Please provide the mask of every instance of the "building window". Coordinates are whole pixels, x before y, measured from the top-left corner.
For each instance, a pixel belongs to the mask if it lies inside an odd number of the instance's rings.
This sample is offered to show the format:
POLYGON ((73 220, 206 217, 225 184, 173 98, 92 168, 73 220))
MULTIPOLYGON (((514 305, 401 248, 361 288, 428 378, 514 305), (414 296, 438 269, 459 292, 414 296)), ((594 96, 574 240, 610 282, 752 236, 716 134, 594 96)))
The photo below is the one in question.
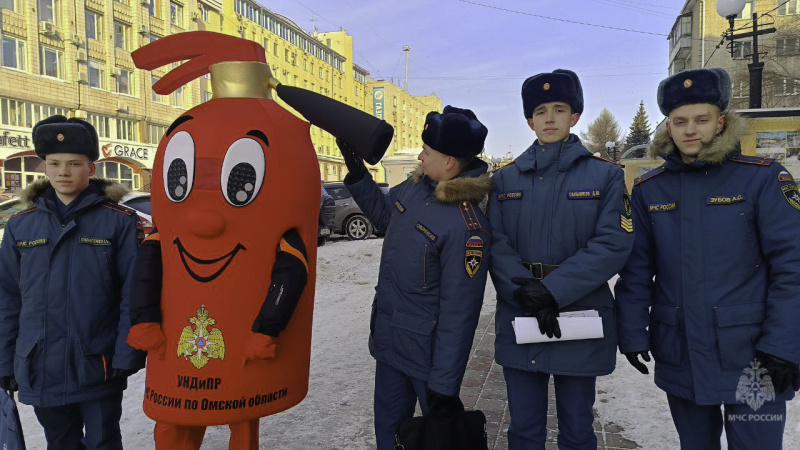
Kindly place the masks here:
POLYGON ((116 119, 116 139, 120 140, 133 141, 137 141, 137 132, 136 122, 131 120, 121 119, 116 119))
POLYGON ((131 189, 137 189, 134 185, 134 176, 132 168, 124 164, 117 162, 96 162, 96 176, 108 179, 119 183, 131 189))
POLYGON ((63 65, 63 54, 62 52, 52 48, 41 46, 40 65, 40 73, 43 75, 58 78, 63 78, 62 70, 61 69, 63 65))
POLYGON ((167 125, 154 124, 150 123, 152 124, 148 124, 148 143, 157 145, 165 134, 168 128, 167 125))
MULTIPOLYGON (((168 102, 168 97, 164 95, 160 95, 155 92, 155 90, 151 89, 152 97, 152 101, 156 103, 167 104, 168 102)), ((152 80, 151 88, 160 80, 160 77, 154 76, 156 75, 151 75, 151 82, 152 80)))
POLYGON ((184 86, 181 86, 173 92, 173 106, 184 108, 184 86))
POLYGON ((202 102, 207 102, 211 100, 212 98, 212 93, 207 91, 203 91, 202 94, 202 102))
POLYGON ((114 20, 114 31, 115 47, 125 50, 130 50, 130 43, 131 39, 130 30, 130 26, 114 20))
POLYGON ((87 119, 87 121, 91 123, 94 127, 98 133, 98 137, 103 138, 110 138, 110 134, 109 117, 89 113, 87 119))
POLYGON ((171 24, 179 27, 183 29, 183 6, 177 3, 170 2, 170 20, 171 24))
POLYGON ((730 44, 734 46, 733 56, 732 54, 733 59, 744 59, 752 57, 752 42, 733 42, 730 44))
POLYGON ((786 38, 777 40, 776 55, 795 55, 800 54, 800 38, 794 37, 796 38, 786 38))
POLYGON ((95 60, 88 60, 88 86, 95 88, 104 89, 104 70, 103 63, 99 61, 95 60))
POLYGON ((782 92, 777 95, 787 96, 792 95, 800 95, 800 79, 782 78, 782 92))
POLYGON ((5 9, 13 11, 15 11, 15 0, 0 0, 0 9, 5 9))
POLYGON ((87 9, 85 12, 85 17, 86 39, 93 39, 97 40, 102 39, 103 34, 102 27, 103 22, 102 15, 94 12, 87 9))
POLYGON ((123 69, 118 69, 119 73, 116 77, 116 88, 117 92, 122 94, 133 95, 131 82, 132 78, 132 74, 131 71, 123 69))
POLYGON ((4 98, 0 98, 0 123, 5 125, 32 128, 34 124, 45 118, 59 114, 64 116, 66 112, 64 108, 50 106, 20 101, 4 98))
POLYGON ((199 11, 201 19, 206 22, 209 22, 209 14, 208 9, 205 5, 201 4, 199 4, 199 11))
POLYGON ((11 37, 3 36, 2 41, 2 63, 3 67, 12 68, 21 70, 25 70, 25 42, 11 37))
POLYGON ((777 0, 778 7, 777 10, 778 15, 783 15, 800 14, 800 0, 777 0))
POLYGON ((739 15, 736 16, 737 19, 743 19, 741 18, 749 19, 751 18, 754 11, 754 6, 755 0, 746 0, 745 5, 742 11, 739 15))
POLYGON ((150 15, 157 18, 161 18, 162 17, 161 6, 161 0, 149 0, 149 5, 148 7, 150 15))
POLYGON ((57 23, 57 18, 56 11, 58 11, 58 4, 57 0, 38 0, 38 20, 55 24, 57 23))
POLYGON ((39 158, 34 156, 10 158, 4 162, 4 175, 5 187, 7 191, 15 192, 20 191, 36 180, 45 176, 44 171, 44 166, 45 162, 39 158))

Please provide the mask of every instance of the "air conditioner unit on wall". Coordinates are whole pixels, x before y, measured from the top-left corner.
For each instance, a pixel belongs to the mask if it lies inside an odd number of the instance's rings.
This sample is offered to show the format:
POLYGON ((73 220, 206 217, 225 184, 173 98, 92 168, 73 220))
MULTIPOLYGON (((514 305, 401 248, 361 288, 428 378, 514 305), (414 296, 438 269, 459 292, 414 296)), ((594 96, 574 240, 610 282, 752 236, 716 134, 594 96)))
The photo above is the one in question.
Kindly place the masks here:
POLYGON ((193 21, 197 21, 199 18, 199 13, 197 12, 193 12, 191 16, 191 17, 193 21))
POLYGON ((112 77, 117 77, 121 74, 120 69, 121 68, 115 67, 114 67, 110 69, 110 72, 109 72, 112 77))
POLYGON ((81 84, 88 84, 88 74, 86 70, 79 70, 77 74, 77 82, 81 84))
POLYGON ((79 46, 83 45, 83 39, 81 35, 77 34, 73 34, 72 37, 72 43, 77 46, 79 46))
POLYGON ((48 22, 44 21, 40 21, 42 22, 39 22, 39 29, 40 33, 47 35, 54 35, 56 31, 54 26, 53 23, 48 22))
POLYGON ((129 110, 129 106, 126 101, 118 100, 116 103, 116 108, 115 106, 116 111, 121 112, 126 112, 126 114, 129 110))
POLYGON ((85 50, 81 49, 78 49, 76 53, 76 61, 81 62, 86 62, 87 60, 87 54, 85 50))
POLYGON ((148 33, 147 25, 145 24, 140 24, 139 31, 140 34, 143 35, 147 35, 148 33))

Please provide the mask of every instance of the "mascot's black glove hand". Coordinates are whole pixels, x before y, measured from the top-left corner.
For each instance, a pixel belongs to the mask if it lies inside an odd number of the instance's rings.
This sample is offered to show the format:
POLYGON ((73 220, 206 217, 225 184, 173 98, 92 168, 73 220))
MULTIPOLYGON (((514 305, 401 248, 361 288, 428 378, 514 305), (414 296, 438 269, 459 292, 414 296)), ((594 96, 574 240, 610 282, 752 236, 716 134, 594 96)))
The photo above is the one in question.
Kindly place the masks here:
POLYGON ((556 305, 557 310, 557 304, 553 296, 540 280, 529 278, 515 277, 510 281, 520 286, 511 294, 522 310, 531 315, 535 315, 543 308, 547 306, 556 305))
POLYGON ((134 370, 122 369, 112 368, 109 374, 108 379, 110 381, 115 380, 124 379, 132 375, 137 372, 134 370))
POLYGON ((652 361, 648 351, 643 352, 634 352, 624 353, 625 356, 630 364, 635 368, 642 374, 649 374, 648 367, 644 363, 639 360, 640 355, 644 361, 648 362, 652 361))
POLYGON ((458 396, 453 397, 444 395, 432 390, 428 389, 427 394, 428 413, 427 416, 432 417, 445 417, 454 415, 465 410, 463 404, 458 396))
POLYGON ((768 371, 776 394, 780 394, 786 391, 790 386, 795 391, 800 390, 800 368, 798 365, 766 353, 756 351, 756 358, 760 361, 762 366, 768 371))
POLYGON ((361 181, 364 177, 367 171, 367 170, 362 157, 356 154, 355 150, 342 140, 336 138, 336 143, 340 150, 348 170, 348 174, 346 178, 348 184, 352 184, 361 181))
POLYGON ((14 392, 18 390, 18 385, 16 381, 14 376, 5 376, 0 378, 0 389, 5 391, 14 392))

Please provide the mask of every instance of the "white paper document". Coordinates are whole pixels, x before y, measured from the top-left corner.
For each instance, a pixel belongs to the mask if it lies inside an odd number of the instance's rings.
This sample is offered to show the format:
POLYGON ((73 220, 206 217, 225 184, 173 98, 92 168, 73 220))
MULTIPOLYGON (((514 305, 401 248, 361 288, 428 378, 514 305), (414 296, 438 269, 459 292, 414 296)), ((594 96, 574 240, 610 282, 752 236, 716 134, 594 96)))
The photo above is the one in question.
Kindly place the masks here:
POLYGON ((597 310, 588 310, 586 311, 564 312, 560 313, 558 320, 562 336, 560 339, 555 338, 549 338, 540 332, 537 319, 534 317, 518 317, 512 321, 512 326, 515 330, 516 340, 517 344, 537 343, 544 342, 591 339, 604 338, 602 320, 597 310))

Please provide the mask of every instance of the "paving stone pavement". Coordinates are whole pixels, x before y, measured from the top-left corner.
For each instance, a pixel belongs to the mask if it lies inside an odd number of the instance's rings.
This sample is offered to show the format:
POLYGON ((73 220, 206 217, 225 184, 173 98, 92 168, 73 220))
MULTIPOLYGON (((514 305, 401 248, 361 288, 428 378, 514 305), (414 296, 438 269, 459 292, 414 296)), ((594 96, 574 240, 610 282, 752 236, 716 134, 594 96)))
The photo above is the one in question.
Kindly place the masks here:
MULTIPOLYGON (((499 450, 508 450, 507 432, 510 419, 506 397, 506 388, 501 367, 493 361, 494 352, 495 324, 494 319, 495 299, 487 299, 484 303, 473 343, 471 354, 461 389, 461 398, 467 409, 479 409, 486 414, 490 449, 499 450)), ((638 444, 620 436, 621 427, 598 416, 596 409, 594 426, 598 442, 598 449, 604 450, 641 448, 638 444)), ((550 450, 557 450, 557 423, 554 390, 551 379, 547 426, 548 432, 545 449, 550 450)))

